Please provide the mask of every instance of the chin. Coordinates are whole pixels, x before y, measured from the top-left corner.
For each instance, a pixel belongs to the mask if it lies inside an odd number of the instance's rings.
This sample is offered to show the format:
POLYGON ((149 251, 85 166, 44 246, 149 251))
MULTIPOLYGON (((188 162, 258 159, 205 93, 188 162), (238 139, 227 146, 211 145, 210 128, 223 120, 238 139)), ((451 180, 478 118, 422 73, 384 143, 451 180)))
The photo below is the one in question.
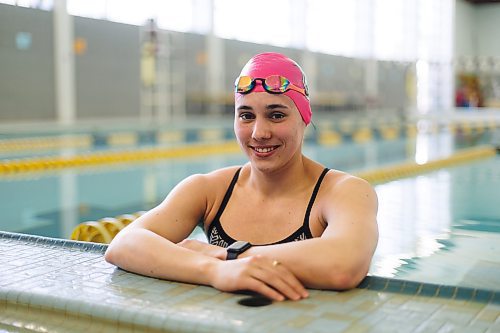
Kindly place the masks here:
POLYGON ((283 169, 284 165, 280 162, 275 160, 274 161, 258 160, 252 159, 251 158, 250 163, 253 169, 258 170, 259 172, 267 174, 271 174, 278 171, 283 169))

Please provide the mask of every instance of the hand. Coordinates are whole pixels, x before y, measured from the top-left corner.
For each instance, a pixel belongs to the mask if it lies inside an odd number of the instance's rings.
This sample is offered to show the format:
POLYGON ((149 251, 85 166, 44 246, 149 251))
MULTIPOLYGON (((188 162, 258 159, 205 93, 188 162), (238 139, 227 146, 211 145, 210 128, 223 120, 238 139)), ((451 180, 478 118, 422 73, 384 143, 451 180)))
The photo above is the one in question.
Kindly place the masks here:
POLYGON ((221 247, 196 240, 192 239, 185 239, 177 244, 177 245, 187 249, 201 253, 221 260, 225 260, 227 253, 226 249, 221 247))
POLYGON ((276 261, 261 255, 256 255, 240 259, 218 262, 214 268, 211 279, 212 286, 220 290, 229 292, 243 290, 249 290, 257 292, 273 300, 282 301, 286 299, 299 300, 308 296, 308 293, 302 284, 293 274, 288 268, 276 261))

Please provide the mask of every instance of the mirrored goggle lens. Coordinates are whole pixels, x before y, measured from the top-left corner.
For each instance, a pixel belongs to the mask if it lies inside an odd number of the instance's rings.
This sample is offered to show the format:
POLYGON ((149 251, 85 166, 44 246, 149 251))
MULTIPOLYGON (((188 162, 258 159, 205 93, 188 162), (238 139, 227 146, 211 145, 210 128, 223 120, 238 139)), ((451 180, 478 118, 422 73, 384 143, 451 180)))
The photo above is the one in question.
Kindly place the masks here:
POLYGON ((238 78, 237 79, 235 83, 235 88, 236 92, 241 93, 245 93, 251 91, 254 87, 255 86, 255 82, 251 77, 247 76, 242 76, 238 78))
POLYGON ((287 78, 277 75, 273 75, 268 77, 264 80, 264 88, 268 91, 278 93, 284 93, 287 89, 290 83, 287 78))

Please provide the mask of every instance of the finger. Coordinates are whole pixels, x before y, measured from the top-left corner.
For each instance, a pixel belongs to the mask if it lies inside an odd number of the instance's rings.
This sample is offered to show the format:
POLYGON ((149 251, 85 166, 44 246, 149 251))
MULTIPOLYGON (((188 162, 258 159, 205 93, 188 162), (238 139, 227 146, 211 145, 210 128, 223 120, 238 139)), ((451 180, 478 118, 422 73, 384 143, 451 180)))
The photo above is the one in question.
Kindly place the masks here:
POLYGON ((252 274, 254 277, 267 284, 290 299, 297 300, 309 295, 302 284, 288 268, 275 259, 271 260, 263 256, 258 255, 247 258, 254 266, 258 270, 254 270, 252 274))
POLYGON ((248 289, 256 292, 272 300, 277 301, 284 301, 286 297, 275 289, 272 288, 262 281, 258 279, 252 278, 252 279, 248 284, 248 289))
POLYGON ((273 266, 279 273, 280 271, 280 276, 284 283, 285 283, 296 292, 303 298, 308 297, 308 292, 305 288, 304 286, 298 279, 287 267, 280 263, 276 264, 277 263, 273 262, 273 266))
POLYGON ((264 267, 260 269, 253 272, 253 277, 264 283, 289 299, 298 300, 302 298, 302 294, 296 289, 300 289, 301 284, 286 268, 278 267, 280 268, 275 267, 271 268, 264 267))
POLYGON ((280 276, 285 283, 302 297, 308 297, 308 293, 304 286, 290 270, 285 266, 281 264, 278 260, 274 259, 271 264, 272 268, 276 270, 281 273, 280 276))

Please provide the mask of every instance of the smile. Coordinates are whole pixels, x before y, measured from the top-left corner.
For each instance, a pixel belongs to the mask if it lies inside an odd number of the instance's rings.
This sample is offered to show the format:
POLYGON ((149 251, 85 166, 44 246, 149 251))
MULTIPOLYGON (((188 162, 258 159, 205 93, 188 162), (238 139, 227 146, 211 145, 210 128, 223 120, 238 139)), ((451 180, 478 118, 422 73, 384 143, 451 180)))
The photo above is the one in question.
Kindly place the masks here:
POLYGON ((268 153, 276 149, 279 146, 265 147, 254 147, 252 146, 251 148, 258 153, 268 153))

